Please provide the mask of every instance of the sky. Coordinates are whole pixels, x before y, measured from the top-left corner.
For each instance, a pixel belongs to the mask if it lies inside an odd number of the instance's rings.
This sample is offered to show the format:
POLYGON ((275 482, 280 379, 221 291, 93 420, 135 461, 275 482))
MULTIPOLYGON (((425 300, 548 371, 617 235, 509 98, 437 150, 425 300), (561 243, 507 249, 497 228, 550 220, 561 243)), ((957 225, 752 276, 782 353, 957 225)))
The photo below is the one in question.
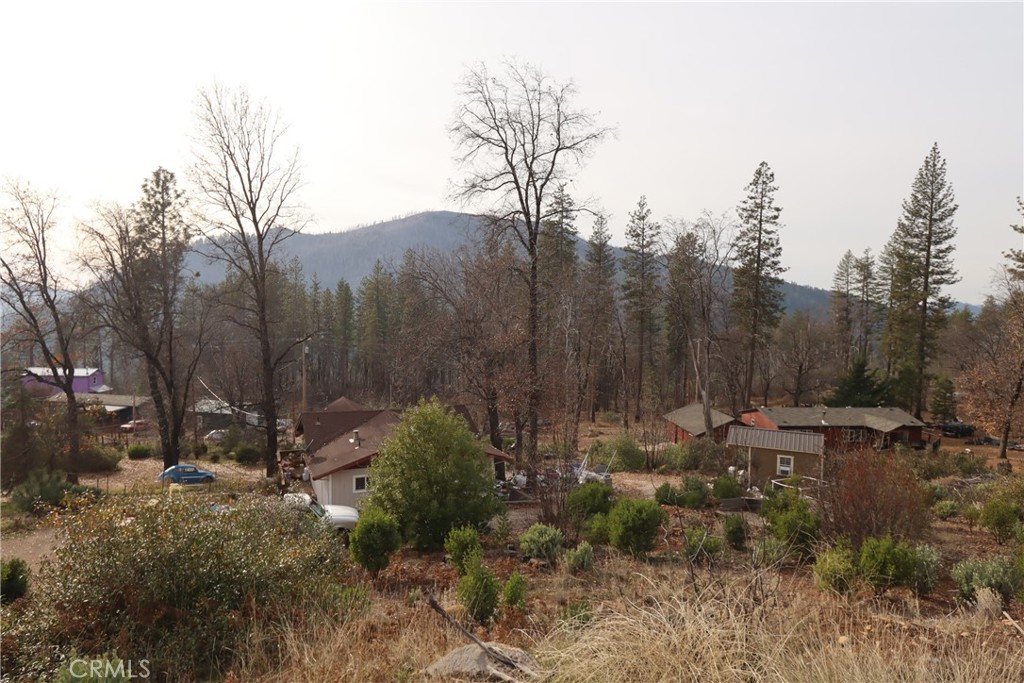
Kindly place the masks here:
POLYGON ((955 259, 962 280, 947 291, 961 302, 979 303, 993 290, 992 277, 1004 251, 1023 242, 1008 226, 1018 221, 1015 198, 1024 192, 1024 3, 689 3, 671 4, 525 3, 115 2, 10 3, 5 6, 0 51, 4 106, 0 106, 0 179, 17 179, 59 194, 66 228, 90 217, 96 202, 135 202, 143 179, 161 165, 184 179, 192 154, 197 91, 215 84, 244 89, 276 108, 289 127, 284 143, 299 149, 305 182, 300 196, 312 216, 311 232, 339 231, 425 210, 487 210, 486 202, 465 206, 450 199, 452 181, 461 176, 447 130, 458 104, 457 84, 468 67, 483 62, 494 72, 505 58, 527 62, 578 88, 577 103, 617 133, 599 146, 568 187, 574 198, 590 200, 609 214, 614 243, 622 245, 628 214, 645 194, 656 219, 694 219, 705 209, 718 213, 735 209, 759 162, 766 161, 775 172, 786 280, 827 289, 843 252, 881 251, 894 228, 917 171, 933 143, 938 143, 959 205, 955 259))

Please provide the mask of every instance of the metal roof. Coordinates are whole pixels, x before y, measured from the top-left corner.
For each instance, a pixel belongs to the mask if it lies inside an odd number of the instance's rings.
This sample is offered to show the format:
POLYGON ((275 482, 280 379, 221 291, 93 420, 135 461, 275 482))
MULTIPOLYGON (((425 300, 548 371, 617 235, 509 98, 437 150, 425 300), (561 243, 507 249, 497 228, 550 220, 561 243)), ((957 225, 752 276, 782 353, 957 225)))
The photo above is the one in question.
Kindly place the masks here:
MULTIPOLYGON (((48 367, 29 367, 24 370, 30 374, 38 377, 43 380, 50 379, 54 379, 53 371, 48 367)), ((75 367, 73 377, 88 377, 100 370, 97 368, 81 367, 83 368, 75 367)))
POLYGON ((847 407, 843 408, 823 407, 763 407, 758 410, 779 427, 787 429, 806 427, 820 428, 824 426, 841 427, 865 427, 887 433, 903 427, 923 427, 924 423, 899 408, 889 407, 847 407))
POLYGON ((729 428, 726 444, 730 446, 750 447, 788 452, 822 455, 824 451, 824 435, 819 433, 811 433, 798 431, 762 429, 734 425, 729 428))
MULTIPOLYGON (((699 403, 694 403, 675 410, 665 415, 663 418, 694 436, 699 436, 705 434, 705 428, 703 410, 703 405, 699 403)), ((734 421, 733 417, 712 408, 711 415, 713 430, 734 421)))

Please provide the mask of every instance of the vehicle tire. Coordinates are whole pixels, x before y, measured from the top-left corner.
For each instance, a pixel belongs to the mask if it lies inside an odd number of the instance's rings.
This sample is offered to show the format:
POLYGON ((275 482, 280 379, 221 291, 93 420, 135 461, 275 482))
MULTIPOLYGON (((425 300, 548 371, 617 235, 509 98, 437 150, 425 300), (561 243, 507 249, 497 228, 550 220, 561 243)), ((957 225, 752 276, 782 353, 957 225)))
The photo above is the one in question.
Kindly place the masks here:
POLYGON ((212 484, 213 480, 213 478, 209 476, 207 476, 202 479, 202 483, 208 485, 212 484))

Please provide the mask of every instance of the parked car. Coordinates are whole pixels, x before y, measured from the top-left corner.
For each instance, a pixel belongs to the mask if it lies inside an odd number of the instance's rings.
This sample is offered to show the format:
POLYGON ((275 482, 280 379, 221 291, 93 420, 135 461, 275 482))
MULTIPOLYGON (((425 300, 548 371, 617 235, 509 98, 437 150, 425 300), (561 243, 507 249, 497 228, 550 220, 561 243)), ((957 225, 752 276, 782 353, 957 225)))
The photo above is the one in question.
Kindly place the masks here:
POLYGON ((180 484, 196 484, 203 483, 208 484, 216 481, 216 474, 212 472, 200 469, 193 465, 179 464, 170 467, 163 471, 157 478, 158 481, 180 484))
POLYGON ((148 422, 144 419, 134 419, 120 426, 120 431, 124 433, 132 433, 145 430, 149 428, 148 422))
POLYGON ((205 441, 207 441, 218 444, 223 443, 228 434, 228 429, 216 429, 209 432, 203 437, 205 441))
POLYGON ((969 437, 973 435, 975 431, 975 427, 972 425, 957 421, 944 424, 942 430, 942 436, 947 437, 958 438, 969 437))
POLYGON ((284 502, 292 506, 309 510, 317 517, 337 530, 349 530, 354 529, 359 518, 359 512, 354 507, 335 505, 328 505, 324 506, 307 494, 303 493, 290 493, 283 496, 284 502))

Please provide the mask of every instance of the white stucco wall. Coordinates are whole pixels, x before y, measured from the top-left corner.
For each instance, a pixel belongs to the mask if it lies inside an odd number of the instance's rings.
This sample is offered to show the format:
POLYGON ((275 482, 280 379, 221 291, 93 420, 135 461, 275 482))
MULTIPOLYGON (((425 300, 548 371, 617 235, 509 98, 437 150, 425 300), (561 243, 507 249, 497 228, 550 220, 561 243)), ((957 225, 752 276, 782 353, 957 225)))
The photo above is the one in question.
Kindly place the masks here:
POLYGON ((342 505, 360 508, 362 501, 367 497, 368 492, 358 493, 354 491, 354 479, 358 476, 367 476, 369 471, 367 467, 357 469, 341 470, 330 475, 321 481, 327 484, 323 487, 329 490, 330 503, 326 503, 318 490, 318 499, 325 504, 342 505))

